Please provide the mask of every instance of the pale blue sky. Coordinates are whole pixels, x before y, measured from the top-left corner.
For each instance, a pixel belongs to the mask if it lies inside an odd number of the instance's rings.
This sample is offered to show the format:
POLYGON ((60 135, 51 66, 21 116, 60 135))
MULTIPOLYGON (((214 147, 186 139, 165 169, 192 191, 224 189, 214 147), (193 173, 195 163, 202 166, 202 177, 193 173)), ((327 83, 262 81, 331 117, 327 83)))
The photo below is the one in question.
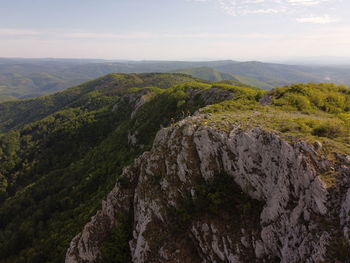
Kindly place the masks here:
POLYGON ((350 0, 29 0, 0 0, 0 57, 61 57, 121 59, 171 59, 175 60, 194 59, 235 59, 239 60, 323 56, 350 56, 350 21, 349 16, 350 0))

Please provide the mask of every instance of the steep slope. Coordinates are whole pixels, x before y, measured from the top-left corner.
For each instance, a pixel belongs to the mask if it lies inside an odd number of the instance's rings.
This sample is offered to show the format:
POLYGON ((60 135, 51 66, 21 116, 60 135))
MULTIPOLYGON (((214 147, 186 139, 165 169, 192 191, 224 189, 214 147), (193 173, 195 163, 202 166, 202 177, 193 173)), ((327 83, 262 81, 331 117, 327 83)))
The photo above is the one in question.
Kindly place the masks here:
POLYGON ((350 89, 329 84, 316 85, 295 85, 278 89, 266 94, 261 100, 257 91, 226 86, 235 91, 232 99, 199 110, 196 114, 158 132, 152 148, 134 161, 132 165, 124 169, 121 179, 102 204, 102 208, 72 241, 66 255, 66 262, 126 262, 118 260, 120 253, 116 245, 129 239, 130 251, 123 250, 125 260, 135 262, 346 262, 350 257, 349 227, 350 198, 350 117, 349 113, 350 89), (122 241, 120 233, 126 233, 122 241))
POLYGON ((245 84, 251 86, 264 89, 272 89, 273 87, 272 85, 259 81, 255 79, 243 76, 236 75, 224 73, 220 72, 209 67, 195 67, 197 68, 192 68, 179 70, 173 72, 187 74, 193 76, 193 77, 211 81, 216 81, 231 80, 245 84))
POLYGON ((123 176, 131 183, 126 186, 118 183, 103 204, 103 208, 73 241, 67 253, 66 262, 94 262, 99 255, 101 243, 112 227, 120 227, 120 218, 131 214, 133 234, 130 242, 132 262, 330 262, 334 253, 339 260, 344 260, 348 255, 349 246, 340 247, 343 239, 341 233, 348 234, 345 226, 349 224, 348 217, 340 216, 349 205, 346 193, 350 191, 349 179, 350 173, 350 163, 345 164, 340 160, 330 163, 315 152, 314 148, 303 142, 290 144, 276 136, 259 129, 240 131, 236 129, 228 133, 200 125, 205 117, 200 116, 187 119, 175 126, 162 130, 157 136, 152 151, 144 154, 135 161, 134 165, 124 170, 123 176), (343 188, 327 190, 318 175, 331 170, 332 167, 343 188))
POLYGON ((62 262, 69 242, 100 206, 100 201, 112 189, 115 182, 120 176, 124 167, 130 164, 132 160, 151 147, 155 135, 157 131, 207 105, 232 98, 232 91, 223 86, 196 82, 193 78, 179 74, 152 74, 128 75, 114 74, 98 80, 39 100, 55 101, 52 108, 47 108, 43 105, 29 104, 25 101, 14 102, 13 107, 19 111, 13 116, 19 120, 16 124, 17 129, 12 129, 0 136, 0 244, 0 254, 1 262, 62 262), (29 123, 28 119, 19 119, 26 112, 32 113, 31 118, 40 119, 29 123), (61 101, 53 100, 60 96, 67 99, 61 101))
POLYGON ((2 104, 0 147, 0 262, 56 262, 69 261, 134 262, 189 261, 224 261, 236 259, 264 261, 295 260, 306 258, 335 258, 342 260, 348 256, 349 202, 345 194, 348 187, 349 129, 350 93, 348 88, 331 84, 296 84, 268 92, 237 83, 233 85, 215 82, 204 82, 182 74, 112 74, 105 77, 51 96, 2 104), (305 250, 297 253, 295 247, 301 247, 305 250), (100 203, 110 193, 106 202, 100 203), (305 244, 299 242, 304 237, 305 244), (91 222, 84 227, 96 213, 91 222))

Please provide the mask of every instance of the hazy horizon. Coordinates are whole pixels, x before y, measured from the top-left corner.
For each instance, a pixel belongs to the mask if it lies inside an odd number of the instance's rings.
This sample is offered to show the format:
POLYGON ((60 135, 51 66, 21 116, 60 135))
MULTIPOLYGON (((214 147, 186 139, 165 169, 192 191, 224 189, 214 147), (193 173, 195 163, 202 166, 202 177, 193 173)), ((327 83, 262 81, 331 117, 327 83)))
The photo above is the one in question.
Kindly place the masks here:
POLYGON ((97 0, 53 1, 37 0, 33 1, 19 0, 2 0, 2 24, 0 28, 0 57, 49 58, 92 58, 130 60, 192 60, 223 60, 228 59, 244 61, 249 60, 278 60, 286 58, 311 57, 333 57, 350 56, 349 46, 350 42, 350 19, 347 14, 350 7, 349 1, 335 0, 169 0, 132 1, 120 0, 106 0, 102 2, 97 0))
POLYGON ((103 62, 128 62, 132 63, 143 62, 209 62, 222 61, 247 62, 276 63, 275 64, 301 65, 330 66, 350 66, 350 57, 285 57, 277 58, 253 59, 241 60, 229 58, 225 59, 205 58, 164 59, 128 59, 87 57, 88 58, 72 57, 9 57, 0 57, 0 59, 17 60, 32 60, 65 61, 63 60, 70 61, 68 60, 78 61, 103 62))

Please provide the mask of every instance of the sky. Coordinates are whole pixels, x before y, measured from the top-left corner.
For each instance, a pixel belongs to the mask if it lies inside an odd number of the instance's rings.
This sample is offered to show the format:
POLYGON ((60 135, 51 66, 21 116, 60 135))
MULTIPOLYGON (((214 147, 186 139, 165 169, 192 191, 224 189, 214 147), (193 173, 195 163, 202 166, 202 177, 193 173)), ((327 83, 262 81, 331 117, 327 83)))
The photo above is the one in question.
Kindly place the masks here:
POLYGON ((134 60, 206 60, 227 59, 242 60, 291 59, 301 57, 350 57, 350 0, 345 0, 0 0, 0 57, 55 58, 92 58, 134 60))

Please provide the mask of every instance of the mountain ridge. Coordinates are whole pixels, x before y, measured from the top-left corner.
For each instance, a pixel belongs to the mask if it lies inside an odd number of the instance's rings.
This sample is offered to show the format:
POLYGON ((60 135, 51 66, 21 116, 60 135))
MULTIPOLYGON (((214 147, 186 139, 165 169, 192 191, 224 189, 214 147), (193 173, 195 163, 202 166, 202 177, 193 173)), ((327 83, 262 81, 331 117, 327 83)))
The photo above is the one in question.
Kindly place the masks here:
POLYGON ((50 94, 95 78, 100 77, 106 74, 118 72, 123 73, 172 72, 191 68, 208 67, 220 72, 248 78, 248 79, 241 79, 243 82, 250 81, 249 77, 258 80, 256 84, 262 87, 260 82, 266 83, 266 88, 289 84, 296 82, 336 82, 339 84, 350 84, 349 71, 349 67, 323 66, 307 66, 287 65, 272 63, 252 62, 241 62, 228 60, 220 61, 195 62, 177 61, 120 61, 80 60, 68 59, 64 60, 16 59, 0 59, 0 101, 22 98, 33 97, 50 94))
MULTIPOLYGON (((346 198, 348 165, 350 147, 349 88, 333 84, 295 84, 266 91, 238 83, 204 81, 184 74, 147 73, 143 74, 111 74, 104 77, 50 96, 27 100, 0 103, 0 123, 2 130, 0 137, 0 241, 0 258, 3 263, 46 262, 62 262, 72 240, 101 208, 101 200, 105 200, 116 184, 131 195, 124 195, 117 190, 123 200, 137 196, 135 203, 138 212, 122 214, 116 218, 119 228, 112 225, 99 232, 91 248, 96 247, 92 261, 96 262, 96 255, 104 262, 137 262, 147 258, 156 262, 164 257, 158 257, 159 242, 168 238, 176 240, 175 232, 187 237, 185 229, 197 220, 216 223, 211 233, 222 230, 219 218, 229 218, 251 224, 259 244, 242 241, 247 247, 245 259, 250 260, 258 256, 282 258, 281 246, 276 245, 277 252, 257 233, 266 226, 259 223, 261 218, 270 218, 274 213, 262 217, 260 211, 266 211, 273 200, 280 200, 283 213, 289 217, 291 202, 285 207, 285 199, 303 198, 289 189, 277 188, 283 192, 281 199, 260 198, 254 194, 254 185, 262 185, 259 191, 268 187, 268 182, 263 181, 264 175, 259 172, 260 154, 272 165, 263 166, 270 172, 266 178, 280 178, 280 185, 291 180, 283 171, 273 177, 270 169, 280 156, 280 161, 307 172, 321 195, 311 194, 302 186, 308 196, 305 215, 311 206, 317 222, 310 220, 327 233, 338 233, 338 239, 330 234, 330 241, 321 241, 328 249, 319 256, 341 258, 348 252, 348 202, 346 198), (158 188, 168 187, 166 193, 173 194, 181 199, 161 198, 161 212, 170 224, 169 229, 157 221, 151 221, 163 229, 155 236, 153 226, 142 235, 143 208, 154 207, 152 200, 164 192, 158 188), (325 203, 322 196, 324 191, 335 194, 332 201, 340 214, 325 213, 330 221, 323 217, 325 203), (237 165, 255 184, 245 186, 233 172, 237 165), (192 191, 187 188, 194 188, 200 199, 182 198, 178 188, 190 198, 192 191), (3 105, 12 105, 12 116, 1 110, 3 105), (152 245, 149 250, 134 241, 152 245), (335 215, 342 219, 340 226, 335 220, 335 215), (240 165, 241 161, 247 164, 246 170, 240 165), (140 224, 133 221, 133 215, 139 219, 140 224), (215 175, 212 180, 203 175, 215 175), (151 171, 155 175, 143 177, 151 171), (150 198, 143 200, 143 193, 150 198), (241 140, 245 147, 238 146, 241 140), (243 217, 233 218, 238 213, 243 217), (131 251, 128 243, 132 240, 131 251), (132 230, 137 230, 134 238, 132 230), (236 157, 242 156, 237 163, 236 157)), ((174 247, 186 254, 191 247, 204 258, 217 260, 228 255, 218 242, 218 250, 210 245, 212 234, 203 239, 204 224, 197 224, 190 235, 198 241, 183 244, 179 241, 174 247)), ((102 203, 102 221, 106 222, 105 213, 115 213, 112 202, 102 203)), ((79 255, 76 245, 85 235, 79 235, 72 246, 72 257, 79 255)), ((244 255, 235 253, 230 249, 230 259, 244 255)), ((176 251, 166 250, 162 255, 173 255, 176 251)), ((280 237, 289 235, 273 228, 280 237)), ((121 202, 122 206, 130 209, 130 202, 121 202)), ((298 175, 293 182, 303 181, 298 175)), ((295 224, 296 229, 303 228, 302 224, 295 224)), ((298 244, 301 233, 293 244, 298 244)))

